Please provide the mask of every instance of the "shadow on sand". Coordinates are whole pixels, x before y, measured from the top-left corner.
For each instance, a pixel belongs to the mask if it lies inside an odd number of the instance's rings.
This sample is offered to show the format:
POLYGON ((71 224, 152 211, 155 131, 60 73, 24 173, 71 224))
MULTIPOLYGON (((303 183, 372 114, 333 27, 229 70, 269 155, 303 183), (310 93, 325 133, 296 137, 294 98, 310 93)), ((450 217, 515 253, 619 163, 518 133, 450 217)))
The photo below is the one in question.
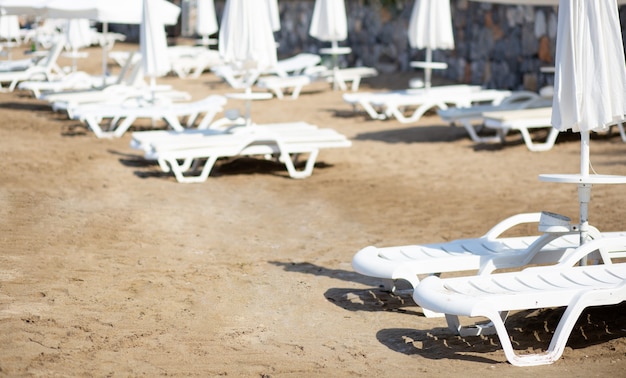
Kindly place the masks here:
MULTIPOLYGON (((499 354, 499 360, 485 357, 481 354, 502 351, 497 335, 463 337, 456 335, 447 328, 445 320, 440 318, 441 327, 426 329, 419 329, 419 323, 424 315, 409 295, 396 295, 376 287, 376 279, 363 276, 357 273, 340 269, 331 269, 305 262, 300 263, 269 261, 270 264, 280 267, 287 271, 328 277, 345 281, 355 282, 375 287, 363 289, 331 288, 324 293, 325 298, 330 302, 348 311, 389 311, 415 316, 416 328, 388 328, 379 330, 376 335, 377 341, 394 351, 408 355, 415 355, 434 360, 449 359, 470 361, 490 364, 506 362, 504 354, 499 354)), ((591 345, 607 343, 626 336, 626 330, 623 326, 626 321, 626 302, 612 306, 591 307, 585 310, 577 321, 569 338, 567 346, 574 349, 582 349, 591 345)), ((565 308, 548 308, 544 309, 520 311, 510 315, 507 320, 507 328, 515 349, 520 353, 527 351, 534 353, 547 348, 555 329, 563 314, 565 308)), ((486 321, 481 318, 470 319, 464 318, 462 324, 473 324, 486 321)), ((607 348, 615 353, 616 347, 608 344, 607 348)))

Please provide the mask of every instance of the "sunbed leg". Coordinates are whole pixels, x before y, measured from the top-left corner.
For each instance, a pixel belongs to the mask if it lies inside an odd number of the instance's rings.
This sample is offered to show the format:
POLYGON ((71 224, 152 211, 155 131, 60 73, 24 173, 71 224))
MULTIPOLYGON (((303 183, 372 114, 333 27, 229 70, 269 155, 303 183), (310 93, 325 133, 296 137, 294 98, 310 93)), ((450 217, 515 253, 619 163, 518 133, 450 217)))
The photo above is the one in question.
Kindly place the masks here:
POLYGON ((199 116, 200 112, 195 112, 195 113, 188 115, 185 121, 185 125, 187 128, 191 128, 195 123, 199 116))
MULTIPOLYGON (((178 163, 175 159, 163 159, 168 163, 178 182, 185 183, 193 183, 204 182, 208 177, 214 165, 217 160, 217 156, 213 156, 208 158, 201 172, 198 176, 185 176, 184 174, 185 170, 178 163)), ((187 165, 189 159, 185 159, 185 165, 187 165)), ((160 166, 161 164, 160 160, 159 162, 160 166)))
POLYGON ((292 96, 291 94, 292 99, 296 99, 298 98, 300 93, 303 86, 301 85, 295 86, 292 92, 292 96))
POLYGON ((305 167, 302 171, 297 171, 294 165, 294 162, 291 157, 290 153, 281 153, 281 159, 284 163, 289 173, 290 177, 299 179, 304 178, 311 176, 315 163, 317 157, 319 153, 318 149, 309 152, 309 156, 306 162, 305 167))
POLYGON ((116 137, 121 137, 130 127, 136 119, 135 117, 127 117, 125 120, 120 123, 117 127, 113 129, 113 135, 116 137))
POLYGON ((476 143, 481 143, 496 142, 501 138, 497 135, 490 137, 482 137, 478 136, 477 132, 469 119, 462 119, 458 121, 463 125, 463 126, 469 135, 472 140, 476 143))
POLYGON ((95 135, 97 138, 101 138, 105 137, 105 134, 98 122, 97 119, 91 118, 85 118, 83 120, 92 131, 95 135))
POLYGON ((163 118, 170 128, 171 127, 173 130, 178 131, 183 131, 184 129, 179 120, 176 116, 166 115, 167 116, 163 116, 163 118))
POLYGON ((202 119, 196 128, 201 130, 204 129, 208 129, 218 111, 212 110, 211 111, 207 111, 202 119))
POLYGON ((556 128, 550 128, 550 132, 545 142, 537 144, 533 143, 532 139, 527 129, 523 128, 520 131, 524 140, 526 145, 530 151, 536 152, 540 152, 550 150, 553 146, 558 136, 559 132, 556 128))
MULTIPOLYGON (((462 337, 474 336, 487 335, 491 335, 496 333, 496 329, 493 321, 483 324, 476 324, 469 326, 463 326, 460 324, 459 317, 456 315, 445 314, 445 316, 449 329, 453 331, 456 334, 462 337)), ((508 311, 500 312, 498 317, 501 321, 503 325, 508 316, 509 312, 508 311)))
POLYGON ((617 124, 619 131, 620 135, 623 141, 626 142, 626 133, 624 129, 624 123, 619 123, 617 124))

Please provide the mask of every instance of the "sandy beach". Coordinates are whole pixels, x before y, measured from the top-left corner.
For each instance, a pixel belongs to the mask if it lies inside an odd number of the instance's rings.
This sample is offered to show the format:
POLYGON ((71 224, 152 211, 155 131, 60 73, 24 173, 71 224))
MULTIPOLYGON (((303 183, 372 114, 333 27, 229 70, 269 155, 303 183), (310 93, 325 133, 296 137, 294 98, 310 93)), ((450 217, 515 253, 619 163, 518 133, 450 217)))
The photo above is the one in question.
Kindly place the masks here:
MULTIPOLYGON (((205 183, 181 184, 129 146, 130 132, 118 139, 98 139, 84 125, 52 111, 47 103, 33 99, 27 92, 0 93, 2 170, 0 174, 0 376, 216 376, 247 377, 448 376, 525 377, 531 375, 561 377, 620 376, 626 371, 626 305, 590 309, 579 319, 561 359, 552 365, 529 368, 514 367, 507 363, 496 336, 461 337, 450 334, 443 319, 425 317, 409 296, 395 296, 380 290, 378 280, 355 274, 351 266, 352 255, 367 245, 386 246, 444 241, 481 235, 497 222, 513 214, 546 210, 578 218, 576 186, 539 182, 540 173, 576 173, 579 169, 579 135, 562 133, 552 151, 530 153, 516 133, 509 135, 505 144, 475 145, 462 128, 445 125, 436 114, 430 114, 415 124, 370 120, 342 100, 342 94, 323 83, 305 89, 298 99, 258 101, 252 105, 252 117, 257 123, 303 121, 337 130, 352 140, 351 148, 322 150, 312 176, 302 180, 290 179, 282 164, 247 158, 220 163, 205 183)), ((535 350, 546 346, 563 309, 515 312, 508 321, 516 349, 535 350)), ((591 195, 590 222, 603 231, 623 230, 626 199, 622 186, 596 185, 591 195)), ((592 136, 591 161, 597 173, 626 175, 626 145, 616 133, 592 136)), ((161 78, 157 81, 191 93, 193 99, 234 91, 210 72, 197 79, 161 78)), ((402 88, 413 75, 406 73, 366 79, 359 90, 366 91, 402 88)), ((100 49, 91 47, 88 59, 78 61, 79 68, 95 74, 101 71, 100 49)), ((243 108, 243 103, 231 99, 226 108, 243 108)), ((133 49, 137 45, 117 44, 114 50, 133 49)), ((133 130, 150 127, 149 123, 138 123, 133 130)), ((546 131, 537 131, 536 138, 544 138, 546 131)), ((536 233, 531 227, 519 233, 536 233)))

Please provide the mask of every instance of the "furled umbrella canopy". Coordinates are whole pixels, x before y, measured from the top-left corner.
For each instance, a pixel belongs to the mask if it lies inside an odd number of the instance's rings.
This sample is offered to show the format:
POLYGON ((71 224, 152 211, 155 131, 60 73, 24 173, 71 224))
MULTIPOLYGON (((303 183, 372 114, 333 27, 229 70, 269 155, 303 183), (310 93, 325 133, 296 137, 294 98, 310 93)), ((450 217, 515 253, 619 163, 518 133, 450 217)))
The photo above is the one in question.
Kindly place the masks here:
POLYGON ((577 184, 580 207, 580 221, 581 243, 585 242, 588 229, 588 203, 591 198, 591 184, 613 184, 626 183, 626 177, 620 176, 589 174, 590 166, 590 132, 602 130, 623 119, 626 112, 626 72, 625 59, 616 0, 561 0, 559 4, 555 74, 555 91, 552 110, 552 125, 559 130, 571 130, 580 132, 581 146, 580 173, 572 175, 540 175, 541 180, 577 184))
POLYGON ((453 49, 455 48, 452 24, 450 4, 448 0, 416 0, 413 7, 408 30, 408 36, 410 47, 418 49, 426 49, 426 61, 422 64, 416 66, 423 67, 425 71, 425 86, 430 88, 431 80, 431 71, 433 67, 441 67, 446 68, 445 64, 432 65, 432 50, 439 49, 453 49))
POLYGON ((140 51, 142 55, 142 63, 143 73, 150 78, 150 84, 154 91, 156 77, 162 76, 168 73, 171 68, 167 51, 167 43, 164 25, 164 21, 159 13, 152 6, 156 0, 143 0, 143 11, 142 22, 140 26, 140 51))
POLYGON ((0 39, 8 41, 18 41, 20 29, 18 17, 16 15, 12 15, 0 14, 0 39))
POLYGON ((223 13, 219 36, 219 53, 224 61, 245 72, 245 93, 242 98, 246 100, 246 123, 251 125, 250 116, 251 100, 256 97, 252 94, 251 87, 261 71, 273 68, 277 62, 276 43, 274 39, 270 8, 266 1, 252 0, 227 0, 223 13))
POLYGON ((314 7, 309 33, 312 37, 325 42, 331 42, 335 47, 339 41, 346 40, 348 34, 346 10, 344 0, 316 0, 314 7))
POLYGON ((266 1, 252 0, 227 0, 223 14, 219 37, 219 51, 224 61, 234 65, 241 69, 264 70, 274 67, 277 61, 276 46, 268 7, 266 1))
POLYGON ((602 130, 622 119, 626 113, 626 70, 619 18, 615 0, 573 1, 561 1, 559 9, 559 22, 557 31, 555 93, 552 121, 554 127, 560 130, 572 129, 588 135, 590 131, 602 130))
POLYGON ((76 71, 76 60, 79 55, 78 50, 82 48, 90 46, 92 41, 91 36, 92 32, 91 31, 89 20, 82 18, 74 18, 72 19, 68 19, 65 28, 65 34, 67 47, 70 51, 70 56, 72 59, 72 71, 76 71))
POLYGON ((269 11, 272 28, 273 31, 275 32, 279 31, 281 27, 280 24, 280 20, 279 9, 277 0, 266 0, 269 11))
POLYGON ((208 36, 217 32, 219 28, 216 15, 214 1, 212 0, 197 0, 196 19, 196 32, 202 39, 202 44, 206 46, 209 42, 208 36))
POLYGON ((14 41, 19 42, 19 35, 20 29, 18 17, 16 15, 12 15, 0 14, 0 39, 4 40, 6 44, 8 53, 7 53, 9 61, 11 58, 11 47, 14 41))

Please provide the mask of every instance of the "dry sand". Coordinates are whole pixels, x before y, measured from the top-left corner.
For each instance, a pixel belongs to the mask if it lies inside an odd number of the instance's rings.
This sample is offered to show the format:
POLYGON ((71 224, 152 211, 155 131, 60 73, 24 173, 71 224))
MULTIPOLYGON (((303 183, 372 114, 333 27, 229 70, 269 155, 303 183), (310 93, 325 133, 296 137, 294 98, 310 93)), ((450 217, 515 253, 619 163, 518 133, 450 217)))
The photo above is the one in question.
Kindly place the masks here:
MULTIPOLYGON (((410 298, 391 295, 378 289, 378 280, 356 274, 350 266, 353 253, 368 245, 387 246, 441 241, 480 235, 504 217, 517 213, 548 210, 578 218, 576 187, 538 182, 539 173, 575 173, 580 168, 578 135, 564 133, 550 152, 530 153, 514 133, 505 145, 475 146, 461 128, 448 127, 435 115, 426 116, 416 125, 403 125, 395 121, 372 121, 343 102, 340 94, 323 85, 304 92, 298 100, 273 100, 253 103, 253 118, 258 122, 304 121, 338 130, 354 141, 350 149, 322 150, 312 177, 302 180, 289 179, 282 165, 245 158, 220 165, 204 184, 181 184, 129 147, 130 134, 114 140, 99 140, 79 122, 67 120, 24 92, 0 93, 2 162, 0 196, 1 247, 0 264, 0 376, 468 376, 620 376, 626 371, 626 305, 588 310, 577 324, 562 358, 551 366, 520 368, 508 365, 495 336, 458 338, 447 331, 444 320, 426 318, 410 298)), ((523 351, 545 347, 561 309, 514 313, 509 321, 515 346, 523 351)), ((623 230, 626 199, 623 186, 597 186, 593 190, 590 212, 591 223, 605 231, 623 230)), ((592 138, 592 162, 597 173, 626 174, 626 145, 615 135, 592 138)), ((233 91, 209 72, 197 80, 169 77, 158 80, 190 92, 194 98, 233 91)), ((362 91, 402 87, 410 75, 383 76, 364 82, 362 91)), ((79 68, 99 73, 100 50, 91 48, 89 60, 79 60, 79 68)), ((231 100, 228 108, 240 108, 243 104, 231 100)), ((118 44, 116 50, 136 47, 118 44)))

